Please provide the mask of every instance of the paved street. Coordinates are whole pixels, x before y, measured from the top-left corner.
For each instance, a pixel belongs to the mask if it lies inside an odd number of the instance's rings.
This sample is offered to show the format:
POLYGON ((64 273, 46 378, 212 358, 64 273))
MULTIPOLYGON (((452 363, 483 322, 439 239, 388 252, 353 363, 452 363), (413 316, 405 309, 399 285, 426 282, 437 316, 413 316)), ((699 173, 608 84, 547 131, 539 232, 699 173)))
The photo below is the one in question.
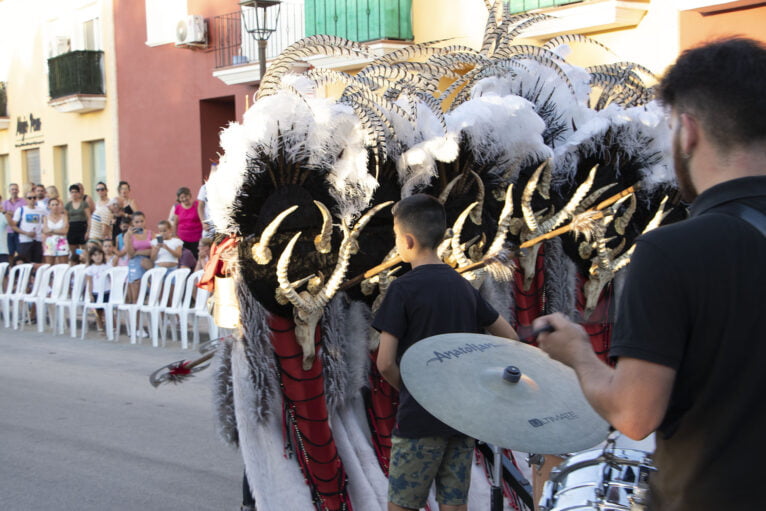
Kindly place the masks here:
POLYGON ((155 390, 148 382, 148 375, 159 366, 181 359, 194 357, 195 353, 171 347, 155 349, 150 344, 130 345, 124 337, 117 343, 111 343, 94 332, 85 340, 27 331, 21 333, 0 327, 0 509, 4 511, 187 510, 236 510, 241 499, 242 462, 237 452, 223 443, 216 434, 211 401, 211 372, 203 372, 181 385, 165 385, 155 390))

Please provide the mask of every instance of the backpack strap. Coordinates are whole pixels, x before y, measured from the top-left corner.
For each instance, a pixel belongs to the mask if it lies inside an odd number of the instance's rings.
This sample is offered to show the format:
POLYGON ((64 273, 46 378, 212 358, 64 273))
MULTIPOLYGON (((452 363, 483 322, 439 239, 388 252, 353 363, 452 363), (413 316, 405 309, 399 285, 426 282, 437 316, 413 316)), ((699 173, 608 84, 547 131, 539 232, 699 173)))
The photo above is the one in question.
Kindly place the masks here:
POLYGON ((752 207, 736 202, 730 202, 711 209, 710 212, 720 213, 740 218, 757 230, 766 238, 766 214, 752 207))

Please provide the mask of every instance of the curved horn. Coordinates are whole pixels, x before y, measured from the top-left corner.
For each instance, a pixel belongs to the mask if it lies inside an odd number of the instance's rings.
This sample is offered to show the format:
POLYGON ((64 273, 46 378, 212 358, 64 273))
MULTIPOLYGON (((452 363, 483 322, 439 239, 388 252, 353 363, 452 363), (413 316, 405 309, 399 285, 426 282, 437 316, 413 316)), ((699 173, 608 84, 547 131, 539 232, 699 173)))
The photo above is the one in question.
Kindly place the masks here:
POLYGON ((630 194, 630 202, 627 207, 625 212, 619 217, 615 219, 615 229, 618 234, 624 235, 627 228, 636 210, 637 206, 637 199, 635 194, 630 194))
MULTIPOLYGON (((664 218, 664 209, 668 199, 667 196, 663 198, 657 211, 644 229, 641 234, 644 234, 658 227, 664 218)), ((618 271, 628 264, 630 262, 630 258, 635 248, 635 243, 628 250, 619 257, 611 264, 610 269, 614 272, 618 271)))
POLYGON ((438 201, 443 205, 444 205, 450 193, 457 183, 464 175, 460 174, 452 179, 446 186, 439 196, 438 201))
POLYGON ((319 253, 326 254, 331 251, 332 231, 333 230, 332 223, 332 217, 329 210, 322 202, 314 200, 314 204, 318 207, 322 215, 323 220, 321 233, 314 238, 314 244, 316 249, 319 253))
POLYGON ((335 269, 323 288, 317 294, 314 298, 314 308, 323 308, 333 297, 341 285, 345 275, 351 255, 352 248, 361 231, 369 222, 376 213, 385 208, 393 204, 393 201, 388 201, 377 205, 366 212, 359 220, 344 239, 341 245, 335 269))
POLYGON ((585 197, 593 184, 598 167, 597 163, 590 171, 587 178, 577 189, 565 207, 548 220, 546 220, 540 227, 540 232, 548 232, 554 229, 560 225, 573 215, 578 205, 585 197))
POLYGON ((251 250, 252 256, 256 263, 263 265, 269 263, 273 257, 268 246, 270 243, 273 236, 277 231, 281 223, 286 217, 294 212, 299 206, 294 205, 280 213, 280 214, 271 221, 263 231, 258 242, 254 244, 251 250))
POLYGON ((498 253, 503 249, 511 223, 513 211, 513 201, 512 196, 513 184, 510 184, 506 191, 504 205, 499 218, 497 231, 492 243, 489 248, 487 255, 492 256, 498 253))
MULTIPOLYGON (((277 302, 281 305, 286 305, 290 302, 282 291, 282 287, 277 287, 275 294, 275 298, 277 302)), ((313 274, 297 281, 290 283, 290 287, 297 290, 300 287, 305 284, 311 279, 316 276, 313 274)))
POLYGON ((531 203, 541 172, 548 163, 547 159, 535 170, 525 186, 521 199, 521 207, 523 216, 528 229, 533 232, 538 230, 538 226, 531 203))
POLYGON ((294 246, 298 239, 302 233, 298 231, 291 239, 280 256, 278 261, 276 274, 280 290, 284 297, 297 308, 307 311, 311 309, 312 304, 302 298, 290 282, 289 282, 287 273, 294 246))
POLYGON ((460 267, 469 265, 471 262, 467 257, 460 242, 460 239, 465 222, 468 216, 471 212, 478 204, 478 202, 473 202, 465 209, 460 214, 453 225, 453 235, 451 239, 451 243, 452 255, 460 267))
POLYGON ((482 216, 484 204, 485 192, 485 187, 483 182, 480 176, 475 172, 471 169, 470 173, 476 181, 478 190, 476 201, 478 203, 478 207, 473 209, 471 213, 470 217, 473 223, 478 226, 482 224, 482 216))
POLYGON ((580 213, 588 209, 609 189, 614 187, 618 183, 612 183, 602 187, 591 193, 579 204, 574 214, 580 213))
POLYGON ((552 180, 552 173, 553 167, 551 164, 551 159, 546 160, 546 165, 542 174, 539 187, 538 192, 540 196, 547 200, 550 200, 550 188, 552 180))

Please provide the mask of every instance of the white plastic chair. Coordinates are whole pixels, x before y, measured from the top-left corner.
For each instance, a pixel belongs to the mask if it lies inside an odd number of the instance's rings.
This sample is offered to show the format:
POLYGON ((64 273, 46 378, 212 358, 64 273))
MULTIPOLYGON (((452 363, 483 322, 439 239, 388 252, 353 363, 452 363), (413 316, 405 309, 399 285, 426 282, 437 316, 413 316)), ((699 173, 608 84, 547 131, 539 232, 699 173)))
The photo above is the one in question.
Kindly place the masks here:
POLYGON ((196 292, 202 291, 196 287, 203 273, 203 269, 199 271, 192 273, 187 277, 181 303, 174 306, 166 307, 163 312, 163 320, 162 331, 163 345, 166 338, 166 327, 171 326, 172 341, 176 341, 175 330, 172 325, 172 317, 177 316, 182 349, 188 349, 188 322, 189 316, 194 314, 195 310, 192 308, 191 303, 196 292))
MULTIPOLYGON (((83 304, 82 315, 82 332, 81 337, 83 340, 88 329, 88 311, 101 309, 104 310, 105 322, 105 330, 108 340, 114 340, 115 327, 114 326, 114 313, 120 305, 124 304, 124 300, 127 289, 127 283, 128 267, 123 266, 108 269, 104 277, 105 281, 105 287, 109 292, 109 298, 107 302, 104 302, 104 291, 99 292, 95 302, 89 300, 83 304)), ((86 293, 86 299, 91 298, 90 289, 86 293)))
MULTIPOLYGON (((46 274, 50 265, 48 264, 40 264, 34 272, 35 277, 30 291, 26 291, 27 285, 10 298, 11 316, 12 327, 15 329, 19 329, 21 318, 21 313, 22 305, 30 298, 34 298, 37 294, 40 287, 46 278, 46 274)), ((30 274, 28 278, 31 278, 31 272, 30 274)))
POLYGON ((9 266, 9 262, 4 262, 0 263, 0 292, 2 292, 4 279, 6 275, 9 266))
POLYGON ((208 329, 209 339, 215 339, 219 337, 218 327, 208 309, 208 305, 209 291, 202 289, 198 289, 194 309, 194 313, 191 317, 193 323, 192 327, 193 331, 193 345, 198 346, 200 339, 200 333, 199 329, 200 321, 207 321, 208 329))
POLYGON ((52 293, 50 297, 45 300, 46 307, 53 311, 52 332, 63 336, 65 329, 65 313, 69 308, 73 290, 79 285, 77 281, 85 268, 85 264, 80 264, 68 267, 64 274, 58 293, 52 293))
POLYGON ((26 290, 33 266, 30 262, 13 266, 8 273, 8 280, 5 291, 0 296, 0 305, 2 305, 3 318, 5 328, 11 327, 11 304, 13 297, 19 294, 26 293, 26 290))
POLYGON ((72 286, 67 300, 60 304, 60 308, 61 320, 66 321, 65 314, 69 313, 70 331, 70 336, 76 339, 78 311, 82 306, 85 301, 86 286, 85 279, 85 266, 80 267, 74 273, 72 281, 72 286))
POLYGON ((166 272, 166 268, 154 268, 145 272, 141 279, 136 303, 119 305, 117 309, 116 332, 118 336, 121 324, 120 319, 124 315, 126 319, 126 325, 131 344, 135 344, 137 340, 139 308, 147 302, 147 298, 152 299, 157 302, 161 288, 161 282, 166 272))
POLYGON ((26 320, 31 319, 31 310, 34 305, 37 318, 37 328, 38 332, 43 332, 45 328, 47 308, 45 304, 45 300, 60 291, 61 284, 64 274, 69 266, 65 264, 52 265, 45 271, 41 275, 39 269, 37 279, 35 285, 37 291, 34 296, 25 297, 21 313, 19 328, 23 330, 26 320))
POLYGON ((163 280, 162 292, 158 300, 154 301, 149 300, 146 305, 139 307, 140 327, 144 317, 148 316, 150 333, 153 347, 159 347, 159 339, 161 315, 166 308, 171 306, 175 303, 180 303, 183 295, 183 289, 186 279, 190 271, 188 268, 180 268, 167 273, 163 280))

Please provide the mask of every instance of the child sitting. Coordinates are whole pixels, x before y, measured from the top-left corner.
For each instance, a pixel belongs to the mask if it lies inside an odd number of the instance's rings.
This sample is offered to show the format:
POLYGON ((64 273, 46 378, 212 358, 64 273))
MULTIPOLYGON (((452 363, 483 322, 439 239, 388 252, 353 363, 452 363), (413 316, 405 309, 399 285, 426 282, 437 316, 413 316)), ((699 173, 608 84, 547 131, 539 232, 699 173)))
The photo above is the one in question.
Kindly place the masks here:
MULTIPOLYGON (((99 301, 99 296, 102 296, 102 302, 109 302, 110 291, 107 285, 106 273, 111 266, 107 265, 105 261, 105 253, 101 247, 95 245, 90 248, 89 255, 89 263, 85 270, 86 282, 87 288, 92 292, 92 298, 94 302, 99 301)), ((97 330, 104 333, 104 311, 100 309, 96 309, 97 330)))
POLYGON ((372 324, 380 333, 377 366, 382 376, 400 392, 396 425, 392 437, 388 497, 388 510, 416 510, 425 506, 432 482, 436 480, 436 498, 442 511, 462 511, 466 510, 474 441, 435 418, 414 400, 400 378, 399 363, 406 349, 424 338, 445 333, 480 333, 485 330, 496 336, 518 339, 516 332, 482 297, 472 285, 438 257, 436 247, 443 239, 446 228, 446 216, 441 202, 427 195, 417 194, 399 201, 393 208, 396 247, 403 261, 411 264, 412 270, 392 282, 372 324))

